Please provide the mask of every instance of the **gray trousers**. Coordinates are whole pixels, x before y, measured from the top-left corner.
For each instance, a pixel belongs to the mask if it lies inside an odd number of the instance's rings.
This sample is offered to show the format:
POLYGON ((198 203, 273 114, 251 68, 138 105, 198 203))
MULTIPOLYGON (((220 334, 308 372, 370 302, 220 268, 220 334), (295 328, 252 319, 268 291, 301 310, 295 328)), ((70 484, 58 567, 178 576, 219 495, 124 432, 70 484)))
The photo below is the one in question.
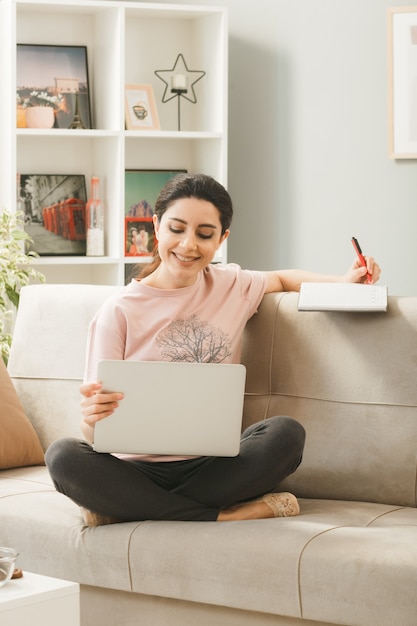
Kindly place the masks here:
POLYGON ((155 520, 185 520, 212 521, 216 520, 220 510, 236 503, 255 498, 270 491, 276 491, 281 481, 296 470, 301 462, 305 438, 304 428, 294 419, 284 416, 277 416, 250 426, 242 434, 240 451, 237 457, 202 457, 180 461, 152 462, 122 460, 110 454, 95 452, 87 442, 71 438, 60 439, 52 444, 46 452, 46 463, 56 488, 79 505, 96 512, 126 521, 155 520))

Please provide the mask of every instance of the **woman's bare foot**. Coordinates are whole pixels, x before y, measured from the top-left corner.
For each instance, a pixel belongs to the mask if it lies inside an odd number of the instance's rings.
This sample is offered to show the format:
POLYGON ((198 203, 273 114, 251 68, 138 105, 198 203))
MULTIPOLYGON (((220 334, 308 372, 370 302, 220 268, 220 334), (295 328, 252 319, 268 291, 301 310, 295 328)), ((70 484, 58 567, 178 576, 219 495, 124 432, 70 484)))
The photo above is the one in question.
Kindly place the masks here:
POLYGON ((227 508, 221 511, 218 516, 217 521, 234 521, 239 520, 262 519, 277 517, 288 517, 298 515, 300 510, 296 497, 292 493, 285 492, 283 493, 273 493, 264 495, 261 499, 242 503, 227 508))

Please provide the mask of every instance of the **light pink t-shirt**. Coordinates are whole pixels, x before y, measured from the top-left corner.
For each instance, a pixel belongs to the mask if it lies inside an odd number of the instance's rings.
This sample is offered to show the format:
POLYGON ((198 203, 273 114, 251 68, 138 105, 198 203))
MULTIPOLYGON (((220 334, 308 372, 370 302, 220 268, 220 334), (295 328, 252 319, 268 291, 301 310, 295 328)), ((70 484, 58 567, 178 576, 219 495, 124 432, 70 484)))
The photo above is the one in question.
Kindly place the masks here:
MULTIPOLYGON (((151 287, 135 280, 110 297, 102 306, 90 324, 87 347, 87 355, 84 382, 93 382, 97 380, 97 364, 101 359, 165 361, 179 361, 213 363, 239 363, 242 333, 247 322, 257 310, 265 292, 265 281, 262 272, 242 270, 237 264, 210 265, 200 273, 194 285, 183 288, 165 290, 151 287)), ((173 460, 174 457, 147 456, 142 460, 173 460)))

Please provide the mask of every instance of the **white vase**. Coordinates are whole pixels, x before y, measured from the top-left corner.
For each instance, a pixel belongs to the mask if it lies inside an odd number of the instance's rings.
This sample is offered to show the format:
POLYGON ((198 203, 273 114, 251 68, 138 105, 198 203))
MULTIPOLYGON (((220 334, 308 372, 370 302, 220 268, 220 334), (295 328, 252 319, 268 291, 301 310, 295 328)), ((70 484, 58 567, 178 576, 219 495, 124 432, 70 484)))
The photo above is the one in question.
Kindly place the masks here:
POLYGON ((54 108, 47 106, 34 106, 26 108, 26 126, 29 128, 52 128, 54 124, 54 108))

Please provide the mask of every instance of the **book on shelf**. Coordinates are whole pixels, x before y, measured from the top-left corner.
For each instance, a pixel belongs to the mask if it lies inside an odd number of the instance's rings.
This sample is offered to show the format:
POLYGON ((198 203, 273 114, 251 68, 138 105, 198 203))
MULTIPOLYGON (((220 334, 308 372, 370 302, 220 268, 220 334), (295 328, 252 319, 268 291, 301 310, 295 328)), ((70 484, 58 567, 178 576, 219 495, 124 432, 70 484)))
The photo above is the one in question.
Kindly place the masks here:
POLYGON ((298 307, 298 311, 334 311, 383 312, 387 311, 388 295, 387 285, 350 283, 328 283, 312 282, 310 283, 302 283, 299 294, 298 307))

